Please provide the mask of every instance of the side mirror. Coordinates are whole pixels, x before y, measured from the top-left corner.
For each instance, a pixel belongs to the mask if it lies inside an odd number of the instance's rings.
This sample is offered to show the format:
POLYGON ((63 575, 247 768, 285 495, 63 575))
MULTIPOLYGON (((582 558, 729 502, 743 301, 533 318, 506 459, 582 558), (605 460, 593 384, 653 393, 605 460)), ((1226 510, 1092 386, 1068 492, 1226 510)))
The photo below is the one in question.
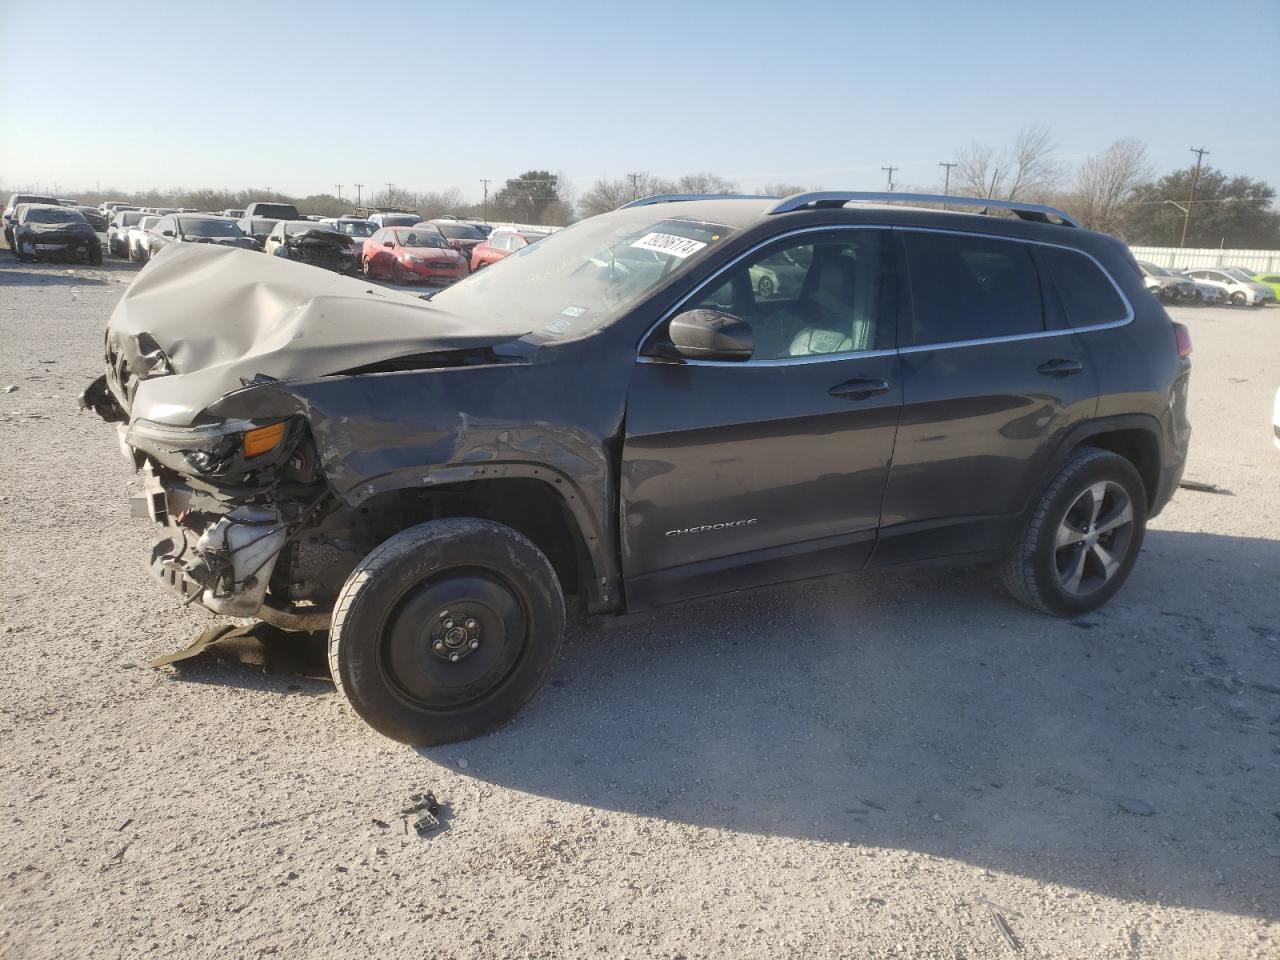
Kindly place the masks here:
POLYGON ((384 247, 389 248, 394 248, 394 241, 385 241, 383 244, 384 247))
POLYGON ((752 329, 747 321, 727 313, 711 309, 695 309, 678 314, 669 323, 669 336, 678 354, 690 359, 742 361, 750 359, 754 349, 752 329))
POLYGON ((167 237, 171 237, 175 236, 174 230, 162 230, 162 235, 167 237))

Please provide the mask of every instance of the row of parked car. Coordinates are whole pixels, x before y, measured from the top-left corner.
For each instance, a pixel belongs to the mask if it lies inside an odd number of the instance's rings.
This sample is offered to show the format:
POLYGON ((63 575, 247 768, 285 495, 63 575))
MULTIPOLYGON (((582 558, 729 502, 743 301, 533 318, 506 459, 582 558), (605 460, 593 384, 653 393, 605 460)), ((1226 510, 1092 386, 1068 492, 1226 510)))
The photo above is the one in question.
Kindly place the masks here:
POLYGON ((366 216, 303 217, 293 205, 258 201, 243 209, 226 209, 213 213, 183 208, 144 207, 111 200, 96 207, 30 194, 13 194, 4 212, 6 242, 23 259, 55 253, 82 253, 90 263, 100 263, 104 252, 97 234, 106 233, 106 253, 144 263, 170 243, 199 242, 256 250, 340 272, 357 272, 398 282, 452 282, 487 266, 547 235, 553 228, 511 224, 498 224, 448 217, 425 220, 412 210, 382 210, 366 216), (56 238, 44 235, 52 230, 59 232, 56 238))
POLYGON ((1208 305, 1226 303, 1237 305, 1261 306, 1267 303, 1275 303, 1280 295, 1280 273, 1253 274, 1240 267, 1189 268, 1182 270, 1161 267, 1146 261, 1138 261, 1146 287, 1164 303, 1196 303, 1208 305))

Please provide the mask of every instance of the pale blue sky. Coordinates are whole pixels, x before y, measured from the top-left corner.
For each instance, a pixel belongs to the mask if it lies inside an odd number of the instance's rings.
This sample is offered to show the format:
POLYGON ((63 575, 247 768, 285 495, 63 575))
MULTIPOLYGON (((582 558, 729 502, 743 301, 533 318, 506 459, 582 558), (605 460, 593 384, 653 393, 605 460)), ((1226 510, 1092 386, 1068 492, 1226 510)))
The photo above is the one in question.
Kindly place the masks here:
POLYGON ((356 2, 0 0, 3 76, 0 82, 0 181, 12 186, 38 182, 69 193, 80 187, 272 187, 297 194, 334 190, 335 183, 395 184, 419 191, 455 186, 478 199, 481 176, 499 181, 532 167, 562 171, 583 192, 595 178, 641 170, 668 176, 707 169, 754 190, 770 179, 853 189, 883 187, 882 165, 894 164, 900 184, 929 185, 938 177, 938 164, 974 140, 1004 143, 1024 124, 1045 124, 1070 164, 1124 135, 1144 139, 1161 171, 1192 162, 1189 146, 1208 146, 1212 165, 1280 183, 1280 0, 1129 2, 778 2, 510 3, 494 0, 356 2))

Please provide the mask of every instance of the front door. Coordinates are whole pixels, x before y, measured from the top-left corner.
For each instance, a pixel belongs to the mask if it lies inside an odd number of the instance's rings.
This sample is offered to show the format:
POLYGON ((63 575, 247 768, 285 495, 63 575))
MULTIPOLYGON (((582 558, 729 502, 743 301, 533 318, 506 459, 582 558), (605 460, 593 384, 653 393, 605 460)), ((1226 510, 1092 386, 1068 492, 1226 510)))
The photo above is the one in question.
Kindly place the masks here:
MULTIPOLYGON (((860 569, 873 547, 902 399, 895 338, 888 230, 845 228, 801 232, 773 242, 716 275, 677 310, 712 307, 751 322, 755 349, 747 361, 673 360, 641 355, 634 368, 627 403, 621 494, 624 572, 629 610, 756 585, 860 569)), ((642 351, 667 335, 660 325, 642 351)))

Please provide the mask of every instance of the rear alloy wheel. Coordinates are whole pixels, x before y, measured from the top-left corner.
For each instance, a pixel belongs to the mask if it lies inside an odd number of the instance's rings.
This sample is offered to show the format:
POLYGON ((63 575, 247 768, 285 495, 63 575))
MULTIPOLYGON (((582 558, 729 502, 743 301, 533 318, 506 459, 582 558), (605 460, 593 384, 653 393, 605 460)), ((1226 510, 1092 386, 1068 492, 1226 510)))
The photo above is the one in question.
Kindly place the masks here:
POLYGON ((559 651, 565 620, 563 595, 551 564, 536 546, 513 529, 491 521, 457 518, 422 523, 391 538, 374 550, 351 574, 336 603, 329 643, 330 670, 338 687, 364 721, 388 737, 417 746, 440 744, 476 736, 509 720, 543 683, 559 651))
POLYGON ((1003 569, 1004 584, 1017 599, 1044 612, 1060 616, 1074 616, 1099 608, 1120 589, 1136 561, 1145 533, 1147 498, 1143 481, 1132 463, 1120 455, 1095 448, 1083 447, 1075 451, 1041 497, 1003 569))
POLYGON ((362 260, 361 271, 363 276, 367 279, 372 279, 373 275, 370 261, 367 259, 362 260))

